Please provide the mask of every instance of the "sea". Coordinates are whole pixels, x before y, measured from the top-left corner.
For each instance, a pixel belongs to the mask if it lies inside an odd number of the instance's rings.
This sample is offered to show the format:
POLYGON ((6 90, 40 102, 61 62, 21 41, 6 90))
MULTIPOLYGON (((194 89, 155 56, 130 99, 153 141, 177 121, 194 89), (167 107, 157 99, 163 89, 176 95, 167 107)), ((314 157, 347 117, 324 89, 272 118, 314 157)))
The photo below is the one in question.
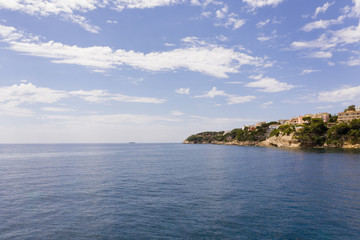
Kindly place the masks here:
POLYGON ((256 147, 207 145, 165 144, 25 144, 0 145, 0 240, 25 239, 360 239, 360 151, 314 149, 302 150, 290 150, 256 147))

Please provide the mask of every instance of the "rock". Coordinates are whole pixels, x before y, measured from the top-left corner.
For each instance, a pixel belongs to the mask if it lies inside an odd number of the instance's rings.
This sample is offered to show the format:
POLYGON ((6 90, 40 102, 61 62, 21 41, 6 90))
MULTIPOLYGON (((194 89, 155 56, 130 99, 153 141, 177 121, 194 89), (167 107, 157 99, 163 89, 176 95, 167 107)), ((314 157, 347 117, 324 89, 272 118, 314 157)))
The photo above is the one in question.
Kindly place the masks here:
POLYGON ((260 146, 270 147, 289 148, 298 148, 300 147, 300 143, 297 139, 293 139, 293 134, 289 134, 291 135, 284 135, 274 136, 267 139, 263 141, 258 144, 260 146))

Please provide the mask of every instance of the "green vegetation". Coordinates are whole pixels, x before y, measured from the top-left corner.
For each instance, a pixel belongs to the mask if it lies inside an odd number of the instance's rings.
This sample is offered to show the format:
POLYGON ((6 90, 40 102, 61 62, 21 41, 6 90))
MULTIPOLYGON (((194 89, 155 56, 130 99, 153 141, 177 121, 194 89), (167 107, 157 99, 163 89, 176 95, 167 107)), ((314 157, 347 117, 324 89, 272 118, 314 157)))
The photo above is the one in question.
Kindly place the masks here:
POLYGON ((218 141, 223 141, 224 137, 224 131, 219 131, 221 132, 204 132, 193 135, 192 135, 185 140, 196 144, 203 143, 210 143, 215 140, 218 141))
POLYGON ((335 146, 340 147, 346 142, 348 142, 352 144, 359 144, 360 142, 360 119, 355 119, 348 123, 341 123, 334 126, 329 129, 327 133, 327 138, 326 143, 330 145, 334 145, 335 146))
POLYGON ((234 141, 245 142, 243 141, 257 142, 265 140, 268 135, 269 126, 274 125, 279 123, 274 121, 268 123, 264 123, 260 126, 253 128, 246 127, 243 129, 234 129, 226 134, 222 131, 223 132, 204 132, 192 135, 185 140, 193 143, 201 143, 224 142, 230 142, 234 141))
POLYGON ((233 130, 229 133, 225 134, 225 138, 227 141, 231 141, 235 140, 240 141, 261 141, 266 139, 266 135, 265 137, 267 127, 259 126, 254 129, 251 130, 248 128, 247 127, 243 129, 235 129, 233 130))
POLYGON ((295 132, 295 127, 293 125, 285 124, 287 125, 283 125, 279 126, 279 128, 274 130, 270 133, 270 137, 275 136, 279 136, 281 132, 284 135, 290 135, 290 134, 295 132))
POLYGON ((307 123, 305 124, 310 124, 311 123, 311 119, 313 118, 310 117, 303 117, 303 121, 307 123))
POLYGON ((312 119, 310 124, 306 124, 303 129, 295 133, 294 137, 300 141, 302 147, 311 147, 324 146, 325 143, 330 146, 341 147, 346 143, 355 144, 360 144, 360 119, 355 119, 348 123, 341 123, 328 128, 324 122, 320 119, 312 119))
POLYGON ((351 111, 355 111, 356 110, 355 105, 349 105, 351 106, 347 106, 349 107, 345 109, 344 112, 351 111))
POLYGON ((328 129, 326 125, 321 118, 315 118, 310 120, 312 121, 302 127, 304 128, 295 133, 295 138, 298 139, 303 147, 308 147, 323 146, 325 142, 326 138, 326 133, 328 129))
POLYGON ((332 123, 336 123, 337 122, 338 116, 337 115, 331 116, 333 115, 330 115, 329 122, 332 123))
MULTIPOLYGON (((290 124, 283 125, 269 133, 269 128, 271 125, 278 124, 278 122, 274 122, 264 123, 260 126, 254 127, 246 127, 243 129, 233 129, 232 131, 225 133, 224 131, 218 132, 204 132, 190 136, 185 140, 192 143, 212 143, 223 142, 223 143, 236 141, 239 142, 259 142, 264 140, 268 137, 289 135, 293 134, 293 138, 297 139, 302 147, 321 147, 325 145, 332 147, 342 147, 345 143, 350 144, 360 144, 360 119, 355 119, 348 123, 341 123, 329 125, 330 127, 320 118, 309 118, 304 117, 303 120, 306 121, 303 125, 295 127, 294 125, 288 125, 290 124)), ((337 116, 330 116, 330 122, 334 123, 337 119, 337 116)), ((352 109, 351 105, 346 109, 352 109)))

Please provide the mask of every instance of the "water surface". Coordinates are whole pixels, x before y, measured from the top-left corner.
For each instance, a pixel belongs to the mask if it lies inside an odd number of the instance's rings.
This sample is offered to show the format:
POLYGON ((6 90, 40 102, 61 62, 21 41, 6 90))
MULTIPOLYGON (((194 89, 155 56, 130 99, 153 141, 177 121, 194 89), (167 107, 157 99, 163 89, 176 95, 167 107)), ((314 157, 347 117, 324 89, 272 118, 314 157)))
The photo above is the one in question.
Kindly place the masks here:
POLYGON ((56 145, 0 145, 0 239, 360 239, 360 153, 349 151, 299 150, 293 151, 256 147, 203 145, 161 144, 60 144, 56 145))

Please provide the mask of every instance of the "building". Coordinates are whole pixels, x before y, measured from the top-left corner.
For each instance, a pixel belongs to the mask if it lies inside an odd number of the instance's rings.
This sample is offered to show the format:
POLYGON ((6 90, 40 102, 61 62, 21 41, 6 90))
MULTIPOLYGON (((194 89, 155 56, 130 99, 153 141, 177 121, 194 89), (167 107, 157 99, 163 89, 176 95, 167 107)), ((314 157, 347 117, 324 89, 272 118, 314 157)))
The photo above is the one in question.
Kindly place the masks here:
POLYGON ((268 137, 272 131, 277 129, 282 125, 270 125, 267 130, 266 132, 266 136, 268 137))
POLYGON ((306 114, 304 117, 318 118, 322 119, 325 123, 329 122, 330 118, 330 114, 325 112, 324 113, 310 114, 306 114))
POLYGON ((302 126, 298 126, 296 127, 295 128, 296 133, 297 132, 305 128, 302 126))
POLYGON ((282 125, 286 124, 286 122, 290 120, 288 119, 281 119, 277 121, 281 124, 279 125, 282 125))
POLYGON ((340 122, 349 122, 353 120, 354 119, 360 119, 360 111, 345 111, 347 112, 342 112, 338 113, 338 117, 337 121, 340 122))
POLYGON ((296 125, 302 124, 303 122, 303 116, 299 116, 297 117, 291 118, 291 119, 285 122, 285 124, 296 125))
POLYGON ((259 125, 259 127, 263 125, 264 124, 266 124, 266 121, 261 121, 263 122, 259 122, 255 124, 255 127, 258 127, 259 125))

